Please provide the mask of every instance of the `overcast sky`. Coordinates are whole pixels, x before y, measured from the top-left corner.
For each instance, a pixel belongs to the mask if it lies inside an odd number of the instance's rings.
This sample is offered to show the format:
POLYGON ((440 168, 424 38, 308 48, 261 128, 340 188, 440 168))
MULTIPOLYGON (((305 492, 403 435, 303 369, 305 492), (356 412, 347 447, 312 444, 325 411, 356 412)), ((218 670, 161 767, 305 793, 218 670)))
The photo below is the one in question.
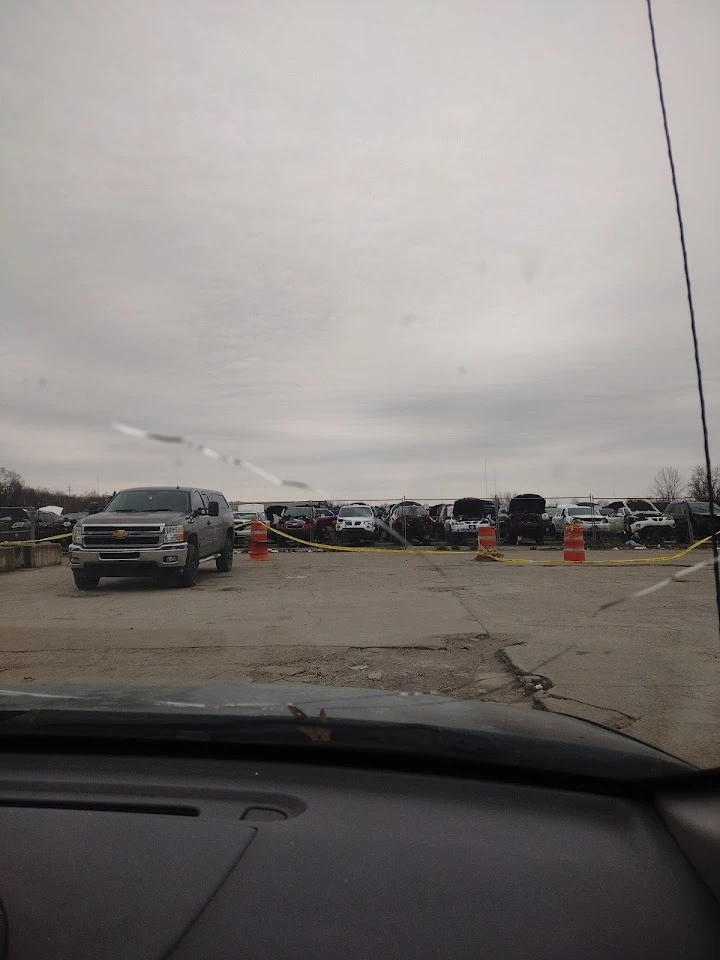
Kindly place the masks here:
MULTIPOLYGON (((697 397, 677 228, 643 0, 256 0, 4 0, 0 19, 0 462, 35 483, 78 489, 164 482, 208 484, 243 500, 294 496, 226 465, 111 432, 112 420, 189 437, 340 497, 452 497, 485 493, 485 463, 489 487, 556 495, 583 493, 610 496, 645 494, 658 467, 672 463, 685 472, 702 458, 697 397)), ((720 216, 719 6, 715 0, 655 0, 656 27, 685 215, 713 441, 720 441, 720 216)))

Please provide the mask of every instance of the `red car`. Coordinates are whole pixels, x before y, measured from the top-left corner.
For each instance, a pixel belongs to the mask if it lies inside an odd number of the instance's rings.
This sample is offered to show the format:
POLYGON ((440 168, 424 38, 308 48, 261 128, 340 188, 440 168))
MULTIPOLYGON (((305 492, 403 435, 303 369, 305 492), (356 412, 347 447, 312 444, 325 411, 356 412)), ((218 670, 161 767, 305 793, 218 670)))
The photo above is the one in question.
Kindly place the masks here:
POLYGON ((389 522, 391 529, 397 534, 408 541, 430 543, 435 534, 436 525, 425 506, 411 502, 405 502, 395 506, 391 512, 389 522))
MULTIPOLYGON (((286 509, 276 525, 278 531, 300 539, 313 542, 324 541, 328 539, 328 530, 335 525, 335 516, 332 511, 325 507, 316 507, 310 504, 297 504, 286 509)), ((286 540, 285 544, 293 542, 286 540)))

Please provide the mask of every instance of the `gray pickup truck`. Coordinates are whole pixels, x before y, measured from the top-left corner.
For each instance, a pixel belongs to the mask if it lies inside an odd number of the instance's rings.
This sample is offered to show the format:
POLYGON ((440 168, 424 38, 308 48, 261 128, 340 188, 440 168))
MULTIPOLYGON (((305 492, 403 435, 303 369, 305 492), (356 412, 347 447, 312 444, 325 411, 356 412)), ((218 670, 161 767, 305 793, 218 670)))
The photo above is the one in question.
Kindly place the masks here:
POLYGON ((123 490, 116 494, 101 513, 93 503, 89 515, 75 524, 69 549, 70 564, 77 587, 83 591, 97 588, 101 577, 129 577, 148 576, 167 577, 179 586, 190 587, 195 585, 200 562, 215 559, 218 572, 228 572, 232 569, 234 532, 233 514, 224 496, 217 491, 186 487, 145 487, 123 490))

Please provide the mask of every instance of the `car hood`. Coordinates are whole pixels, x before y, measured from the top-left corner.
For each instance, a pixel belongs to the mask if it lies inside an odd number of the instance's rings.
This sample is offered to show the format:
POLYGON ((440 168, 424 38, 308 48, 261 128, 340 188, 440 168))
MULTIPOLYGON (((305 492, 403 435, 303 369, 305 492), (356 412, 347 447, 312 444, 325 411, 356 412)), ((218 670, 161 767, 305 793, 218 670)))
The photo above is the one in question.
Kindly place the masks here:
POLYGON ((85 517, 80 521, 83 525, 94 524, 111 524, 117 526, 143 524, 163 524, 172 525, 182 523, 188 519, 188 515, 184 513, 172 513, 166 511, 154 513, 145 512, 139 513, 128 513, 116 512, 92 514, 85 517))
POLYGON ((453 507, 453 519, 458 520, 478 520, 483 518, 491 512, 492 506, 480 499, 476 498, 463 498, 454 502, 453 507))
POLYGON ((280 743, 322 749, 366 749, 388 753, 553 771, 588 777, 603 776, 643 779, 690 772, 695 768, 631 737, 582 720, 545 711, 525 710, 502 705, 420 693, 291 684, 269 685, 148 686, 121 684, 74 684, 0 689, 0 747, 5 736, 98 737, 203 741, 255 745, 280 743))
POLYGON ((537 495, 528 494, 516 497, 511 500, 508 509, 509 513, 518 513, 541 514, 545 513, 546 508, 545 499, 537 495))

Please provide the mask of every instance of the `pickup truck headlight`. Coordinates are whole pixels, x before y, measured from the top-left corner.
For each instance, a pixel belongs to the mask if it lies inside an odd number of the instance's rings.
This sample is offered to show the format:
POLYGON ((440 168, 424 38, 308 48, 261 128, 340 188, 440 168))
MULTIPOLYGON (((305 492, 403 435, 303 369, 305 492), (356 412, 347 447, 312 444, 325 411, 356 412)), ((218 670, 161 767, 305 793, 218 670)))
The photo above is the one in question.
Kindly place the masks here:
POLYGON ((82 544, 83 529, 80 523, 76 523, 72 531, 72 544, 82 544))
POLYGON ((164 543, 176 543, 185 541, 185 531, 183 525, 177 525, 175 526, 166 526, 164 533, 164 543))

